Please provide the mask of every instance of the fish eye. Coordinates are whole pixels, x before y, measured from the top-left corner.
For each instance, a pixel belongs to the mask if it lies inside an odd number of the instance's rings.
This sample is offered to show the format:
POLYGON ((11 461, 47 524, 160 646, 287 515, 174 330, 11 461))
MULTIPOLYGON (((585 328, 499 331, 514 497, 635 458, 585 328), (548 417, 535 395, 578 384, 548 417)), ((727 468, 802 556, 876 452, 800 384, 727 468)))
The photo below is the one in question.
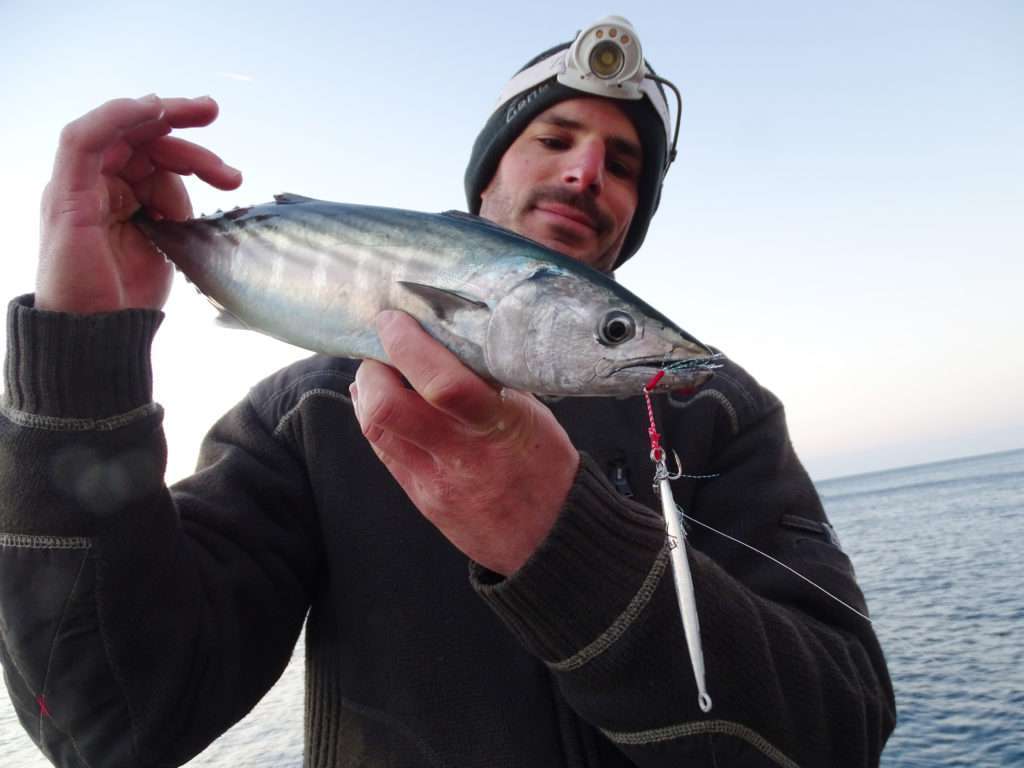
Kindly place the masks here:
POLYGON ((605 315, 600 322, 597 331, 597 338, 603 345, 612 346, 620 344, 632 338, 635 334, 636 329, 634 319, 628 314, 619 310, 612 310, 605 315))

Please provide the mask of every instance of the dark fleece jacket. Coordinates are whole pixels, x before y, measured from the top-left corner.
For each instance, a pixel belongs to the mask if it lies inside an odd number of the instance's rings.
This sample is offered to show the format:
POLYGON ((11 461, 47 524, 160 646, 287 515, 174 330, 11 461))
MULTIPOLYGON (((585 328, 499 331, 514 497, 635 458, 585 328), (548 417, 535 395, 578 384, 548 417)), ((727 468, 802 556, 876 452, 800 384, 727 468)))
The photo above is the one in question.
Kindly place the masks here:
MULTIPOLYGON (((568 399, 550 404, 583 456, 576 481, 550 537, 519 571, 505 580, 468 562, 415 509, 376 458, 353 417, 348 391, 357 362, 316 356, 266 378, 210 430, 195 474, 167 489, 161 407, 152 402, 149 347, 161 315, 141 310, 83 317, 36 311, 27 296, 10 304, 5 398, 0 415, 0 652, 12 701, 31 737, 57 766, 162 767, 185 762, 248 712, 280 675, 306 619, 306 765, 315 768, 350 766, 827 766, 876 766, 896 713, 883 655, 869 623, 759 555, 694 525, 688 543, 713 710, 701 713, 671 579, 668 544, 653 489, 642 399, 568 399)), ((665 444, 678 452, 688 476, 673 482, 676 499, 689 514, 769 553, 866 612, 849 560, 836 545, 816 492, 790 446, 780 403, 736 365, 730 362, 698 393, 654 398, 665 444)))

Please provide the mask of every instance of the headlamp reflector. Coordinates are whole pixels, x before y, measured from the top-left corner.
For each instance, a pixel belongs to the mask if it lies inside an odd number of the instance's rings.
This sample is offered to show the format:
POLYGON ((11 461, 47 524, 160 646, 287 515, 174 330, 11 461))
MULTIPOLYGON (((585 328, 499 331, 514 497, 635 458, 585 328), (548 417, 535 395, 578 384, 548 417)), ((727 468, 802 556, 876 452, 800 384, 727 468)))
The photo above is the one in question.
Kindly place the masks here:
POLYGON ((625 58, 621 47, 612 41, 603 41, 594 46, 590 52, 588 64, 594 75, 603 80, 614 78, 622 71, 625 63, 625 58))

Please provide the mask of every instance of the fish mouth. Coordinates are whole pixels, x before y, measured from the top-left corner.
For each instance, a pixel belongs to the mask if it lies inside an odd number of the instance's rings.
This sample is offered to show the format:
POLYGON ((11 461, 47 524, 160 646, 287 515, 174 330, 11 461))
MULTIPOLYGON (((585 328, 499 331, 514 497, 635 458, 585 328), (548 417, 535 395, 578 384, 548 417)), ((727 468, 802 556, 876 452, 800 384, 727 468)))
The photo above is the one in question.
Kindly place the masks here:
POLYGON ((647 358, 632 360, 611 369, 608 375, 613 376, 624 371, 639 371, 652 376, 661 371, 668 373, 692 374, 710 373, 717 369, 721 368, 725 356, 720 353, 710 353, 706 356, 673 360, 664 358, 647 358))

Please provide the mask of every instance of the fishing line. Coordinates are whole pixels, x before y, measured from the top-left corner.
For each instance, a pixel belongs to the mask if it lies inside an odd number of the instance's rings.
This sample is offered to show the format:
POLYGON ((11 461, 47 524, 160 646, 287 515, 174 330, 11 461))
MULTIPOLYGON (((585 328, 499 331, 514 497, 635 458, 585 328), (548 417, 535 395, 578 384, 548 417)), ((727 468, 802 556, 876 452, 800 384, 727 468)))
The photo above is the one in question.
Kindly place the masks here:
POLYGON ((872 619, 794 569, 776 558, 741 540, 719 530, 685 513, 682 508, 676 505, 677 512, 684 520, 693 522, 757 553, 777 564, 808 583, 851 611, 869 622, 873 623, 872 619))

